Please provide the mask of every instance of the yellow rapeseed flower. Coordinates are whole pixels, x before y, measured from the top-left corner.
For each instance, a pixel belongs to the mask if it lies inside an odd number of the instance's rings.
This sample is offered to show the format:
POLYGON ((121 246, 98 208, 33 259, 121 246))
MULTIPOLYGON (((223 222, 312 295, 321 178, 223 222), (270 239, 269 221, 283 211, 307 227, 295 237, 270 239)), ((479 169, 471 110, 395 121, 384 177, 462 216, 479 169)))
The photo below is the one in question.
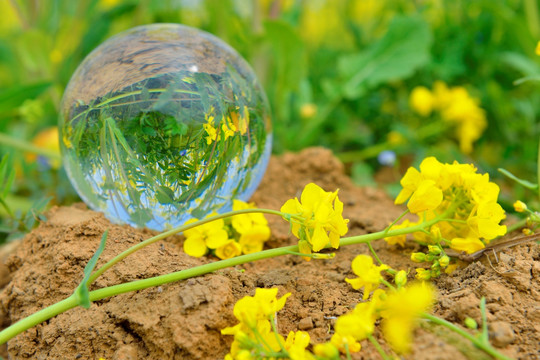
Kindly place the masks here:
POLYGON ((468 253, 472 253, 485 248, 484 243, 475 237, 468 237, 466 238, 455 238, 451 240, 450 247, 457 251, 462 251, 468 253))
POLYGON ((373 264, 373 260, 370 256, 361 254, 355 257, 351 264, 352 269, 354 273, 359 278, 351 279, 344 279, 356 290, 364 287, 363 299, 366 300, 371 292, 379 286, 381 280, 381 276, 380 272, 390 268, 386 265, 377 266, 373 264))
POLYGON ((540 41, 539 41, 536 47, 536 55, 540 56, 540 41))
POLYGON ((428 179, 422 181, 412 195, 407 205, 410 211, 414 214, 421 213, 425 211, 430 211, 436 209, 441 203, 443 199, 443 194, 442 190, 438 187, 434 181, 428 179))
POLYGON ((506 216, 504 211, 498 203, 494 202, 487 203, 481 203, 479 204, 475 215, 470 217, 467 221, 467 223, 476 235, 487 240, 491 240, 498 236, 501 236, 505 234, 507 229, 505 225, 499 225, 499 222, 503 220, 506 216))
POLYGON ((291 229, 293 234, 301 240, 306 240, 311 246, 311 250, 316 253, 329 244, 335 248, 339 247, 339 238, 348 232, 347 223, 349 221, 342 218, 343 204, 339 199, 336 191, 332 193, 325 191, 314 183, 311 183, 306 185, 301 195, 301 202, 297 198, 288 200, 281 208, 281 212, 286 213, 300 217, 301 221, 294 219, 291 220, 291 229))
POLYGON ((432 306, 435 298, 435 290, 427 283, 416 283, 389 293, 384 303, 381 315, 383 319, 382 325, 383 335, 394 351, 401 353, 405 353, 410 351, 412 340, 412 333, 417 321, 422 313, 429 310, 432 306))
MULTIPOLYGON (((216 249, 226 244, 228 240, 228 235, 224 227, 224 221, 220 219, 193 228, 185 231, 184 235, 186 238, 183 245, 184 252, 189 255, 195 257, 200 257, 206 254, 208 248, 212 249, 216 249)), ((189 224, 197 221, 197 219, 192 219, 185 223, 189 224)), ((213 213, 208 216, 216 215, 213 213)))
POLYGON ((236 318, 243 323, 254 325, 258 320, 265 319, 273 315, 284 307, 286 300, 292 293, 288 293, 278 299, 276 298, 278 290, 277 288, 268 289, 262 288, 257 288, 254 296, 247 296, 241 299, 235 304, 233 312, 236 318))
POLYGON ((295 331, 297 332, 290 331, 285 342, 285 348, 287 351, 291 360, 310 360, 315 358, 307 350, 306 352, 306 348, 310 343, 310 337, 308 333, 304 331, 295 331))
POLYGON ((373 333, 376 319, 374 302, 358 303, 354 310, 341 316, 336 320, 335 331, 337 335, 336 338, 332 338, 331 342, 342 351, 344 343, 347 343, 351 349, 353 346, 358 352, 360 349, 360 344, 356 344, 350 340, 351 338, 357 341, 361 341, 373 333))
POLYGON ((464 251, 471 252, 493 239, 506 233, 506 226, 499 223, 506 217, 504 211, 497 201, 500 190, 497 185, 489 181, 489 174, 478 174, 476 169, 473 165, 456 163, 448 164, 439 163, 434 157, 428 157, 419 165, 420 171, 411 166, 401 180, 403 188, 395 200, 397 205, 408 201, 407 205, 410 211, 419 215, 422 221, 428 221, 446 212, 445 216, 448 220, 439 222, 430 228, 428 233, 414 233, 415 239, 431 244, 439 244, 441 240, 462 239, 470 239, 465 242, 461 240, 454 241, 452 247, 464 251))
POLYGON ((221 259, 227 259, 238 256, 242 254, 242 248, 240 244, 234 240, 228 240, 227 242, 220 246, 216 248, 215 253, 216 256, 221 259))

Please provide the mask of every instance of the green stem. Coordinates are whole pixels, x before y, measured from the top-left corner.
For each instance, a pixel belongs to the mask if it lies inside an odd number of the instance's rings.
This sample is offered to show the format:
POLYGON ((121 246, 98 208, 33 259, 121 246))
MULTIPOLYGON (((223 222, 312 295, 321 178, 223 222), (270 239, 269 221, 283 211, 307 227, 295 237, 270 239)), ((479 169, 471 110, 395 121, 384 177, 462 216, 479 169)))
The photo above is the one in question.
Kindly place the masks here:
POLYGON ((36 154, 42 156, 44 156, 52 160, 57 160, 61 161, 61 157, 60 153, 52 150, 41 148, 23 140, 10 137, 10 136, 0 133, 0 144, 2 144, 22 151, 36 154))
POLYGON ((97 278, 111 267, 133 253, 143 248, 160 240, 192 228, 198 226, 220 219, 240 214, 255 213, 264 213, 282 216, 285 214, 278 211, 267 209, 243 209, 220 214, 196 221, 192 223, 175 228, 157 235, 131 247, 113 258, 95 272, 90 277, 86 286, 90 286, 97 278))
MULTIPOLYGON (((298 244, 240 256, 211 263, 155 277, 116 285, 92 291, 88 294, 91 302, 128 292, 141 290, 195 277, 214 272, 218 270, 264 259, 287 255, 291 252, 299 252, 298 244)), ((4 343, 18 334, 61 313, 62 313, 79 305, 72 296, 68 298, 21 320, 0 332, 0 344, 4 343)), ((431 220, 411 227, 349 237, 340 240, 340 246, 365 243, 388 236, 396 236, 418 231, 432 225, 438 221, 438 217, 431 220)), ((113 265, 135 251, 166 237, 177 233, 186 229, 186 227, 179 227, 151 238, 134 246, 111 260, 94 273, 89 279, 87 284, 91 284, 96 278, 113 265)), ((282 216, 284 214, 278 211, 263 209, 244 209, 200 220, 198 225, 235 214, 240 214, 260 212, 282 216)), ((331 248, 329 243, 326 248, 331 248)))
POLYGON ((432 315, 427 313, 423 313, 422 317, 433 322, 434 323, 443 326, 456 333, 462 336, 472 342, 475 346, 483 351, 488 354, 497 359, 506 360, 512 360, 512 359, 500 353, 495 349, 490 344, 483 341, 470 334, 457 326, 445 320, 432 315))
POLYGON ((376 349, 383 359, 384 360, 391 360, 391 359, 382 348, 378 341, 371 335, 367 335, 369 340, 376 349))
POLYGON ((19 321, 0 332, 0 344, 3 344, 10 339, 26 330, 47 320, 53 317, 77 306, 78 306, 77 299, 73 293, 71 296, 63 300, 37 312, 19 321))
POLYGON ((379 264, 379 265, 383 265, 383 263, 378 256, 370 242, 367 243, 369 249, 373 256, 379 264))

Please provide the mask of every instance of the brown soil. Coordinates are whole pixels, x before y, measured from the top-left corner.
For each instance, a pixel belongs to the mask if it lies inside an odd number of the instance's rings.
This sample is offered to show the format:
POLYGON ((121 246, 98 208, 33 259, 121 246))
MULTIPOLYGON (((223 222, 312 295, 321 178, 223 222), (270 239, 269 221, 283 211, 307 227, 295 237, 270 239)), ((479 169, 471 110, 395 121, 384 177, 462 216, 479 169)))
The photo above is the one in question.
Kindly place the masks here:
MULTIPOLYGON (((285 335, 291 330, 301 329, 309 332, 312 343, 327 341, 331 335, 333 319, 351 309, 361 298, 361 293, 352 289, 343 279, 351 277, 350 262, 357 254, 369 252, 364 244, 341 248, 334 259, 307 262, 293 255, 256 262, 181 282, 121 295, 93 303, 90 309, 75 308, 13 338, 2 351, 12 359, 187 359, 222 359, 228 350, 233 337, 220 335, 220 330, 236 323, 232 313, 234 302, 246 295, 253 295, 255 287, 279 287, 279 295, 292 292, 285 307, 278 315, 280 332, 285 335)), ((53 208, 48 214, 48 221, 27 236, 1 267, 0 323, 6 325, 69 296, 81 279, 84 267, 96 249, 104 230, 110 229, 107 245, 97 266, 129 246, 153 235, 150 231, 112 224, 99 213, 87 210, 82 206, 53 208)), ((486 297, 491 341, 502 353, 517 359, 539 359, 540 339, 540 251, 537 244, 529 244, 502 251, 492 268, 485 258, 436 281, 440 294, 435 313, 459 325, 468 315, 480 323, 479 298, 486 297)), ((350 235, 381 230, 402 211, 381 190, 355 187, 344 174, 343 167, 326 149, 312 148, 297 154, 287 154, 271 160, 265 179, 252 199, 261 207, 278 209, 290 197, 297 196, 308 182, 315 182, 327 190, 341 189, 339 195, 345 204, 344 215, 350 219, 350 235)), ((98 279, 95 288, 172 272, 216 260, 212 258, 193 259, 181 251, 182 237, 173 237, 136 253, 98 279)), ((406 359, 479 359, 488 358, 461 338, 425 322, 416 332, 414 350, 406 359)), ((413 268, 417 265, 408 260, 410 252, 418 248, 413 243, 404 248, 388 246, 383 240, 374 244, 382 260, 396 268, 413 268)), ((273 233, 267 247, 276 247, 295 243, 282 219, 268 217, 273 233)), ((372 345, 364 340, 361 351, 353 359, 379 359, 372 345)))

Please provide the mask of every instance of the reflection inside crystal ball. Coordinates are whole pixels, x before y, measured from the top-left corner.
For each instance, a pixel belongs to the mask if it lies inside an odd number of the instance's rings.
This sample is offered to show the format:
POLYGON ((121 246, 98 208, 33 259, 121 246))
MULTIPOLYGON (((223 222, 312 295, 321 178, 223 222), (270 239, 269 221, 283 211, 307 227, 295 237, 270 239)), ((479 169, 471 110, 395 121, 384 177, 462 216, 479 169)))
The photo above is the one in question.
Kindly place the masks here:
POLYGON ((270 112, 264 93, 251 68, 233 49, 214 36, 199 30, 176 24, 154 24, 131 29, 108 40, 89 54, 73 75, 63 96, 59 124, 64 165, 70 179, 80 196, 90 208, 102 212, 114 222, 163 230, 181 225, 191 218, 202 218, 211 213, 230 210, 233 199, 248 200, 260 182, 268 162, 272 142, 270 112))

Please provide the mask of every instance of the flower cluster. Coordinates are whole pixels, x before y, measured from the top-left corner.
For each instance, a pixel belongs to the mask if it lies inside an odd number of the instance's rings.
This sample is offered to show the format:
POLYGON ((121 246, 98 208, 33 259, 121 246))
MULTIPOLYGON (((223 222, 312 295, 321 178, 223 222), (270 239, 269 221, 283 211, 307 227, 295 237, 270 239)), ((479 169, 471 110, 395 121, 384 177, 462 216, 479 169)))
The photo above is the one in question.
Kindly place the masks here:
MULTIPOLYGON (((275 324, 275 314, 284 307, 286 299, 290 296, 290 292, 278 299, 276 296, 279 289, 256 289, 255 296, 244 297, 235 304, 234 315, 239 322, 236 326, 224 328, 222 334, 235 336, 226 360, 243 359, 261 359, 288 358, 293 360, 340 359, 340 353, 349 354, 361 351, 360 341, 372 336, 377 321, 381 320, 383 335, 394 351, 398 353, 410 352, 413 331, 422 313, 430 309, 435 299, 435 291, 428 283, 416 283, 406 287, 406 273, 401 271, 396 274, 397 289, 382 290, 378 289, 371 293, 372 287, 364 289, 364 300, 372 294, 369 301, 357 304, 354 310, 337 318, 333 335, 327 343, 314 344, 312 352, 308 350, 310 343, 310 335, 303 331, 290 332, 286 340, 278 333, 275 324)), ((378 267, 366 260, 370 256, 360 255, 355 266, 353 260, 353 272, 363 270, 371 273, 373 278, 369 283, 379 285, 381 278, 379 271, 383 268, 388 269, 386 265, 378 267), (356 267, 360 261, 362 269, 356 267)), ((355 288, 354 282, 347 279, 355 288)))
POLYGON ((288 293, 278 299, 277 296, 278 288, 269 289, 257 288, 254 296, 247 296, 241 299, 235 304, 233 312, 235 317, 239 322, 236 326, 224 328, 221 333, 225 335, 233 335, 234 339, 230 352, 225 358, 226 360, 241 359, 270 359, 276 357, 280 353, 286 353, 290 359, 295 360, 313 359, 306 349, 310 342, 310 336, 305 331, 290 332, 286 340, 277 332, 275 321, 275 314, 284 307, 286 299, 292 294, 288 293))
POLYGON ((383 264, 379 266, 374 265, 371 257, 366 255, 358 255, 351 264, 353 272, 357 275, 357 279, 345 279, 356 289, 364 287, 363 299, 366 300, 372 294, 370 301, 357 304, 354 310, 339 317, 335 325, 335 332, 330 342, 337 350, 343 353, 359 351, 361 347, 359 342, 369 337, 374 332, 376 321, 382 318, 382 328, 384 336, 395 352, 402 353, 409 352, 412 340, 412 334, 415 324, 421 313, 429 310, 434 302, 435 292, 433 288, 426 283, 416 283, 406 287, 406 272, 402 270, 396 273, 395 278, 397 289, 384 290, 377 288, 383 279, 379 272, 390 268, 383 264))
MULTIPOLYGON (((415 233, 415 237, 419 242, 440 246, 439 256, 437 259, 444 259, 440 266, 448 265, 444 256, 443 248, 448 246, 455 250, 471 253, 481 249, 493 239, 506 233, 506 226, 499 224, 505 217, 505 212, 497 202, 500 187, 489 181, 489 174, 478 174, 474 165, 457 163, 445 164, 439 162, 433 157, 427 157, 420 165, 420 170, 410 167, 400 182, 403 188, 396 198, 395 203, 400 204, 407 202, 407 206, 410 212, 420 216, 420 223, 440 219, 425 232, 415 233)), ((432 275, 437 276, 437 270, 432 275)), ((401 242, 398 238, 395 242, 401 242)))
POLYGON ((347 226, 348 220, 344 219, 342 215, 343 209, 343 204, 339 199, 337 195, 338 191, 328 193, 314 183, 309 183, 305 187, 301 195, 301 199, 296 198, 288 200, 281 208, 281 212, 290 214, 291 231, 299 240, 299 248, 301 253, 308 254, 312 252, 317 252, 329 245, 335 248, 339 248, 339 243, 340 237, 346 234, 348 230, 347 226))
MULTIPOLYGON (((204 256, 210 249, 219 259, 228 259, 243 254, 247 254, 260 251, 263 249, 264 242, 270 238, 270 230, 266 219, 262 213, 251 213, 237 215, 225 220, 219 219, 184 231, 184 235, 186 239, 183 246, 184 252, 191 256, 198 257, 204 256)), ((254 208, 253 204, 249 204, 238 200, 233 200, 233 211, 254 208)), ((191 219, 186 224, 195 223, 198 219, 191 219)), ((212 213, 208 217, 217 215, 212 213)))
POLYGON ((241 114, 239 108, 235 111, 230 112, 228 116, 220 121, 221 128, 215 124, 214 108, 212 106, 209 113, 205 115, 206 122, 203 127, 207 134, 206 139, 207 145, 211 145, 214 141, 218 141, 223 138, 225 140, 233 135, 237 132, 242 135, 246 134, 249 122, 249 111, 245 105, 241 114))
POLYGON ((484 110, 479 107, 479 101, 471 97, 465 88, 460 86, 456 87, 448 88, 446 84, 440 81, 434 83, 433 91, 421 86, 413 89, 410 96, 410 104, 412 108, 422 116, 429 116, 434 110, 439 112, 443 120, 455 126, 456 130, 456 135, 459 141, 461 151, 468 154, 472 151, 474 142, 479 139, 486 127, 487 123, 484 110))

